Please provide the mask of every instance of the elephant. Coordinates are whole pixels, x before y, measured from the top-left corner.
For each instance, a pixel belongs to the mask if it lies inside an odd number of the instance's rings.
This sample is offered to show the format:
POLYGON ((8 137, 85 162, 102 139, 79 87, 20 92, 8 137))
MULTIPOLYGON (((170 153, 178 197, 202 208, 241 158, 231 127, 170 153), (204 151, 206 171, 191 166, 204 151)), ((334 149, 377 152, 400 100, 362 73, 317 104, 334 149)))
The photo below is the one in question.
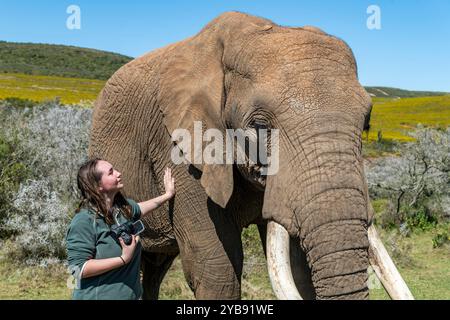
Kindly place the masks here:
POLYGON ((165 168, 170 167, 176 180, 176 197, 145 218, 146 231, 142 235, 143 299, 158 299, 162 280, 175 259, 179 254, 186 281, 197 299, 240 299, 243 263, 242 230, 252 224, 257 225, 266 254, 269 274, 274 293, 280 299, 368 299, 368 267, 372 265, 391 297, 397 299, 414 299, 375 231, 362 156, 362 133, 368 129, 372 105, 370 97, 358 80, 356 62, 352 51, 345 42, 315 27, 287 27, 278 25, 267 19, 233 11, 219 15, 194 36, 148 53, 131 61, 116 71, 106 83, 95 102, 89 145, 89 156, 106 159, 122 172, 126 195, 139 201, 158 196, 163 189, 162 177, 165 168), (255 132, 260 129, 278 130, 279 166, 276 174, 263 175, 264 165, 252 162, 200 163, 188 157, 193 151, 174 139, 173 132, 181 128, 194 135, 194 123, 199 121, 203 130, 214 129, 226 135, 226 130, 239 128, 255 132), (174 147, 186 161, 176 164, 171 160, 174 147))

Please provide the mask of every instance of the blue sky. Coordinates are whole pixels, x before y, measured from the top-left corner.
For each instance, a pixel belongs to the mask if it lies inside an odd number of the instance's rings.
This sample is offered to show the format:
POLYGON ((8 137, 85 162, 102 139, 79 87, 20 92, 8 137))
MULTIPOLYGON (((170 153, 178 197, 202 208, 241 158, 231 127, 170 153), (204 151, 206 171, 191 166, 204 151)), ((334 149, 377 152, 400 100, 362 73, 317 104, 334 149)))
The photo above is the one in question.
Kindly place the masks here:
POLYGON ((278 24, 292 26, 314 25, 345 40, 353 50, 358 63, 360 81, 364 85, 390 86, 413 90, 450 91, 450 0, 370 0, 335 0, 297 1, 233 0, 147 1, 129 0, 125 1, 49 0, 32 1, 18 0, 0 0, 0 40, 19 42, 34 42, 72 45, 116 52, 135 57, 152 50, 195 34, 207 23, 222 12, 235 10, 268 18, 278 24), (81 13, 81 30, 69 30, 66 26, 66 21, 70 15, 66 11, 71 4, 79 6, 81 13), (366 23, 370 15, 366 11, 369 5, 377 5, 381 11, 381 30, 368 30, 366 23))

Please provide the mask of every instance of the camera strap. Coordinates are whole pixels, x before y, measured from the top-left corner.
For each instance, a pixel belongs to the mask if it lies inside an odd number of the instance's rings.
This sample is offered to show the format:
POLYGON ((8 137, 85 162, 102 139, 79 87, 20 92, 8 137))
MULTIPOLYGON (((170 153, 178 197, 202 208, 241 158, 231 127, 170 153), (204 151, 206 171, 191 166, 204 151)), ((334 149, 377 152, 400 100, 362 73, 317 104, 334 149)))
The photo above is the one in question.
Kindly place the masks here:
POLYGON ((113 215, 112 215, 116 224, 119 226, 120 224, 118 220, 118 216, 121 212, 119 208, 115 206, 113 208, 113 215))

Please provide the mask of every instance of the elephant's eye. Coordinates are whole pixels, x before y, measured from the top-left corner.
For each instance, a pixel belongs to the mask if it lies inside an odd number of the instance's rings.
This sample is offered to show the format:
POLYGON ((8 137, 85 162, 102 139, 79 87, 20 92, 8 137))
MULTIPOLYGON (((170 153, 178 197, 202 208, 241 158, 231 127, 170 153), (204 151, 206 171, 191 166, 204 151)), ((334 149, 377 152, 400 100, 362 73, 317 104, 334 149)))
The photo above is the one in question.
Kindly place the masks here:
POLYGON ((256 162, 257 166, 262 167, 267 165, 266 159, 264 160, 260 158, 261 155, 265 155, 267 156, 270 152, 270 148, 271 134, 270 125, 264 120, 260 119, 256 119, 251 122, 250 127, 256 131, 256 137, 258 142, 257 147, 257 160, 256 162), (261 138, 263 141, 261 144, 261 138), (260 150, 261 147, 264 150, 260 150))
POLYGON ((268 127, 267 123, 263 120, 261 120, 257 119, 259 120, 255 120, 251 123, 251 127, 257 130, 260 129, 267 129, 268 127))
POLYGON ((370 120, 372 108, 372 106, 371 106, 367 114, 365 115, 364 124, 363 130, 367 132, 369 131, 370 127, 370 120))

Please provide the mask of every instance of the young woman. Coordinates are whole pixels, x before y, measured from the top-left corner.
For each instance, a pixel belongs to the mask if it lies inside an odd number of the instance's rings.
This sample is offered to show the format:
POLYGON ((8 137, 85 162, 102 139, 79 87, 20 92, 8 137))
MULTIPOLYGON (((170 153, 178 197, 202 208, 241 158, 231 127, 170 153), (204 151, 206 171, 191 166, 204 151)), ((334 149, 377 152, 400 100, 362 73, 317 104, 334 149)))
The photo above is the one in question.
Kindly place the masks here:
POLYGON ((138 203, 130 199, 125 199, 120 191, 123 187, 121 175, 109 162, 99 159, 93 159, 85 163, 79 170, 77 178, 78 187, 81 193, 82 199, 76 214, 70 224, 66 238, 69 268, 77 281, 73 294, 73 299, 103 299, 140 299, 142 292, 140 277, 140 260, 141 246, 139 242, 139 236, 132 236, 131 244, 127 245, 111 231, 111 226, 124 223, 130 220, 135 222, 174 196, 175 192, 174 183, 170 169, 166 168, 164 178, 165 194, 153 199, 138 203))

